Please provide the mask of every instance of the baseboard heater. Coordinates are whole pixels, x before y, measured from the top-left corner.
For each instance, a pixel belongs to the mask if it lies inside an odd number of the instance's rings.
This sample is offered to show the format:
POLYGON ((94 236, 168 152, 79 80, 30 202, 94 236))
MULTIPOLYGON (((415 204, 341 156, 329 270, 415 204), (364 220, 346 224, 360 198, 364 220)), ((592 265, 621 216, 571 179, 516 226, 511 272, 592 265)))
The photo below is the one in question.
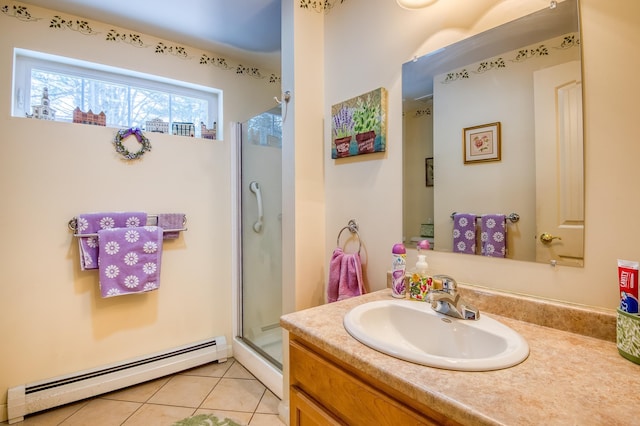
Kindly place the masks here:
POLYGON ((226 362, 228 347, 224 335, 215 338, 175 348, 167 351, 133 359, 91 370, 87 370, 34 383, 13 387, 8 390, 8 419, 10 424, 22 421, 25 415, 116 390, 215 361, 226 362))

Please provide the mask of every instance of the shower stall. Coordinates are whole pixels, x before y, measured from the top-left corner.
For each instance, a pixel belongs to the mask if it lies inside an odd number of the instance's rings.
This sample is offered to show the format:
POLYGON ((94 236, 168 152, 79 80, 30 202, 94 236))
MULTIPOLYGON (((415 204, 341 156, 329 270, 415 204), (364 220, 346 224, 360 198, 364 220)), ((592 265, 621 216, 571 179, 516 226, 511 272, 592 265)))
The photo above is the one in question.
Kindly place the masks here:
POLYGON ((235 196, 238 212, 235 216, 236 244, 235 289, 235 336, 233 344, 234 356, 277 395, 282 399, 282 330, 279 325, 279 319, 282 314, 282 127, 281 109, 277 107, 234 126, 236 166, 235 179, 235 196))

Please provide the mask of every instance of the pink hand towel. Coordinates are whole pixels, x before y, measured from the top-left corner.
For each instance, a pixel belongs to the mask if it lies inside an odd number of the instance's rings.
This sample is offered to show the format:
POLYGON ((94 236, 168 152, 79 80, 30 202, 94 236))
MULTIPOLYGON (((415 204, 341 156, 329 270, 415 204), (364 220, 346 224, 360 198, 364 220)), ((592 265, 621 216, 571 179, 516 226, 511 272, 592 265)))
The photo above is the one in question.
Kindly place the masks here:
POLYGON ((366 292, 363 284, 362 275, 362 268, 359 253, 344 253, 341 248, 336 248, 330 262, 329 281, 327 293, 328 302, 333 302, 364 294, 366 292))
POLYGON ((334 302, 338 300, 339 290, 340 275, 342 260, 344 256, 343 250, 340 248, 336 248, 333 253, 330 263, 329 278, 327 292, 327 298, 329 303, 334 302))
POLYGON ((338 300, 342 300, 364 294, 365 290, 363 285, 361 263, 359 253, 354 253, 344 254, 342 261, 340 278, 339 293, 338 300))

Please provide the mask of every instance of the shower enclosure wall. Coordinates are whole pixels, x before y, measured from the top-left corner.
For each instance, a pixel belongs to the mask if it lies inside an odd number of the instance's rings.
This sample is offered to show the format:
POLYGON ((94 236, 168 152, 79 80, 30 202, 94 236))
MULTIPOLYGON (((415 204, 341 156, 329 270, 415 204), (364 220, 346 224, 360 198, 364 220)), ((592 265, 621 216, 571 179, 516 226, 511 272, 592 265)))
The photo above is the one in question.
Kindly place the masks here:
POLYGON ((234 356, 277 395, 282 398, 282 331, 279 325, 279 319, 282 314, 282 186, 281 114, 279 107, 256 116, 243 123, 237 123, 234 130, 236 153, 236 197, 238 201, 238 213, 234 227, 237 231, 236 294, 236 335, 233 346, 234 356))

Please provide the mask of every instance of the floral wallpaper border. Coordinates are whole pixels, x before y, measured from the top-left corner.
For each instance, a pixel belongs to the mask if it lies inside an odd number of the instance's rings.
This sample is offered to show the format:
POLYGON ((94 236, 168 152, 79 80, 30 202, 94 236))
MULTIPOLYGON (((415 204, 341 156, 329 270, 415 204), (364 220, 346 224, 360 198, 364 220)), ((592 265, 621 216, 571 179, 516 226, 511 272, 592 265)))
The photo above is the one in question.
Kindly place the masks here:
MULTIPOLYGON (((512 64, 519 63, 535 58, 544 56, 548 56, 555 50, 564 50, 580 46, 580 41, 577 34, 573 33, 562 36, 557 45, 550 47, 544 44, 535 45, 517 50, 514 57, 506 60, 502 57, 491 58, 478 63, 477 67, 470 71, 465 68, 447 73, 441 84, 450 84, 457 81, 470 79, 475 75, 495 70, 501 70, 505 69, 512 64)), ((417 109, 411 118, 421 118, 431 116, 433 107, 431 104, 422 108, 417 109)))
POLYGON ((10 9, 9 5, 3 5, 0 9, 1 12, 7 16, 16 18, 21 21, 28 22, 33 22, 41 20, 43 18, 36 18, 31 15, 26 6, 18 5, 13 5, 10 9))
POLYGON ((328 13, 330 9, 332 9, 337 3, 342 4, 346 0, 300 0, 300 8, 305 9, 312 10, 316 12, 323 12, 328 13))
MULTIPOLYGON (((145 43, 143 39, 145 36, 127 30, 111 28, 104 37, 107 42, 122 43, 137 48, 153 48, 156 54, 170 55, 183 60, 191 60, 195 57, 189 54, 189 48, 171 43, 167 41, 159 41, 155 44, 145 43)), ((201 53, 198 64, 212 66, 224 70, 235 71, 236 75, 252 77, 258 79, 265 79, 269 84, 280 83, 281 77, 273 73, 267 74, 263 72, 257 67, 244 65, 240 63, 233 65, 224 57, 210 56, 210 53, 201 53)), ((57 30, 70 30, 86 36, 98 36, 103 33, 94 30, 89 21, 78 19, 67 19, 61 15, 57 14, 48 19, 50 29, 57 30)), ((13 5, 5 4, 0 7, 0 12, 5 16, 17 19, 22 22, 38 22, 47 18, 34 16, 25 5, 13 5)), ((321 3, 316 0, 308 3, 321 3)), ((330 2, 325 0, 325 4, 330 2)))
POLYGON ((465 68, 458 71, 447 73, 446 77, 439 83, 444 84, 449 84, 458 80, 469 79, 475 74, 482 74, 494 70, 505 69, 512 64, 519 63, 535 58, 545 56, 549 56, 555 50, 565 50, 579 46, 580 42, 579 38, 575 33, 563 35, 558 45, 549 48, 544 44, 534 45, 535 47, 529 47, 517 50, 514 57, 506 60, 502 57, 493 58, 480 62, 476 68, 470 71, 465 68))
POLYGON ((417 109, 415 112, 414 118, 425 117, 431 116, 432 114, 432 107, 428 106, 420 109, 417 109))

